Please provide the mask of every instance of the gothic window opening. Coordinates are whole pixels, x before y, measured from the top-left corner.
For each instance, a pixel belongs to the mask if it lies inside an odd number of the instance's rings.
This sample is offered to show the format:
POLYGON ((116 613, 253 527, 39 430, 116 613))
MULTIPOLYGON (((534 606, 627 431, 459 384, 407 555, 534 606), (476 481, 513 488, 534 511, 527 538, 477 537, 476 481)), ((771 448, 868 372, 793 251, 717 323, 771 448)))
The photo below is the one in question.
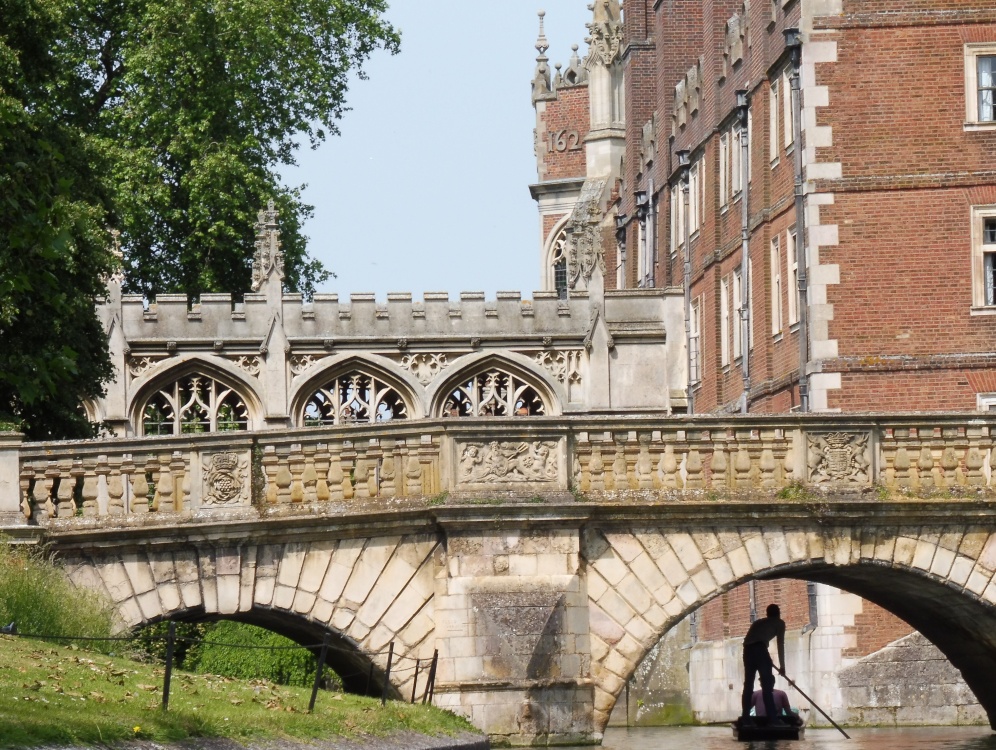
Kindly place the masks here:
POLYGON ((554 242, 551 264, 553 277, 554 287, 559 299, 567 299, 568 293, 567 252, 567 236, 565 231, 561 231, 554 242))
POLYGON ((542 415, 546 413, 546 405, 535 388, 513 374, 495 368, 483 372, 456 386, 449 394, 444 404, 443 417, 529 416, 542 415))
POLYGON ((155 392, 147 401, 142 411, 142 433, 147 436, 168 436, 209 432, 244 431, 249 429, 249 409, 244 399, 233 389, 207 376, 194 374, 180 378, 155 392))
POLYGON ((317 389, 307 401, 304 411, 304 425, 311 427, 381 422, 408 418, 408 409, 406 403, 397 390, 375 376, 360 372, 352 372, 335 378, 317 389))

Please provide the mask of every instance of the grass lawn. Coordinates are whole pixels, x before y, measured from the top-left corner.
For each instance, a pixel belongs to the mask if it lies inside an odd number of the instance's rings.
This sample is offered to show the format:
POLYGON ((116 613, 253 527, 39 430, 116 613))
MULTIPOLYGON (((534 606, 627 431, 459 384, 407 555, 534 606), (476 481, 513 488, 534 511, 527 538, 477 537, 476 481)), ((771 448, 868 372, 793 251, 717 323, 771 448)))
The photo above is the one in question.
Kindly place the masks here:
POLYGON ((307 714, 310 689, 277 686, 262 680, 245 681, 174 671, 168 713, 161 710, 164 668, 78 649, 8 636, 0 636, 0 749, 60 744, 93 744, 133 739, 173 741, 197 737, 222 737, 242 741, 291 738, 303 741, 364 734, 381 735, 407 731, 437 736, 475 730, 465 719, 432 707, 390 701, 382 708, 379 700, 345 694, 320 692, 314 714, 307 714))

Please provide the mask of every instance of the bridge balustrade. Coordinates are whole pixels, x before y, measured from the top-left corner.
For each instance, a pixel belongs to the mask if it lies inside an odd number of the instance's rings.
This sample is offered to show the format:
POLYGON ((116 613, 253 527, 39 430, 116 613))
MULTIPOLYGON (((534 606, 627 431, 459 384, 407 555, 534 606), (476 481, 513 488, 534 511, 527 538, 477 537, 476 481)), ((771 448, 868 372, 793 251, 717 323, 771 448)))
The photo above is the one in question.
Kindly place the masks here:
POLYGON ((792 503, 800 490, 869 490, 937 496, 992 487, 994 416, 955 414, 893 415, 817 415, 663 417, 655 415, 412 420, 404 422, 291 430, 22 444, 20 436, 7 434, 0 439, 0 519, 5 525, 155 514, 236 514, 258 509, 354 503, 383 499, 495 494, 509 499, 547 497, 570 492, 596 502, 619 493, 645 493, 663 501, 720 493, 734 502, 742 494, 792 503))

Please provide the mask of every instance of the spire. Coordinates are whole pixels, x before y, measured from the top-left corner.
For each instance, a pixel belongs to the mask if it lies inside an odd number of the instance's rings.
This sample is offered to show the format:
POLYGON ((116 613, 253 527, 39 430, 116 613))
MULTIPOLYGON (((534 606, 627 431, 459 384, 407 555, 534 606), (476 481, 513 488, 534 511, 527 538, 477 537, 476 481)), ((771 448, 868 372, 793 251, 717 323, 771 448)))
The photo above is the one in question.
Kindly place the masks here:
POLYGON ((588 40, 589 50, 586 62, 590 68, 591 63, 598 63, 607 67, 613 64, 618 58, 621 50, 623 37, 623 29, 619 0, 597 0, 588 8, 593 11, 593 21, 586 25, 590 34, 588 40))
POLYGON ((575 44, 571 46, 572 54, 566 71, 563 76, 564 84, 570 86, 587 83, 587 70, 584 68, 578 55, 579 45, 575 44))
POLYGON ((549 48, 549 44, 544 32, 544 23, 545 11, 541 10, 538 12, 539 22, 539 32, 535 47, 539 53, 536 59, 537 64, 532 84, 532 99, 534 103, 539 100, 547 97, 551 92, 550 70, 548 64, 548 59, 545 53, 549 48))
POLYGON ((268 200, 267 208, 259 211, 255 228, 256 233, 255 250, 253 261, 252 292, 258 292, 265 286, 269 286, 270 279, 275 279, 278 291, 284 276, 284 260, 279 239, 279 230, 277 220, 279 214, 275 209, 274 200, 268 200))

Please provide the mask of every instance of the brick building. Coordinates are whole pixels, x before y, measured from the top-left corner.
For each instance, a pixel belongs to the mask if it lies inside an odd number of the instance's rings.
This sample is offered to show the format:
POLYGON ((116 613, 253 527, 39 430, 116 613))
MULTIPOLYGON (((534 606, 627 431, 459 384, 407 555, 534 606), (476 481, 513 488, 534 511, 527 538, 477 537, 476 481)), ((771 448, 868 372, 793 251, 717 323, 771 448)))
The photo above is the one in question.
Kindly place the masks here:
MULTIPOLYGON (((684 296, 685 382, 670 384, 670 403, 677 412, 885 411, 988 410, 996 404, 996 5, 978 0, 596 0, 584 60, 575 52, 565 73, 550 71, 541 24, 534 88, 538 182, 530 188, 540 207, 543 284, 567 297, 577 287, 584 249, 576 240, 579 215, 598 223, 604 285, 609 289, 652 288, 684 296)), ((786 619, 798 635, 821 625, 815 603, 857 610, 835 620, 838 660, 865 657, 911 629, 871 603, 816 595, 816 585, 785 580, 740 587, 697 612, 696 638, 714 644, 740 638, 768 595, 788 604, 786 619)))

